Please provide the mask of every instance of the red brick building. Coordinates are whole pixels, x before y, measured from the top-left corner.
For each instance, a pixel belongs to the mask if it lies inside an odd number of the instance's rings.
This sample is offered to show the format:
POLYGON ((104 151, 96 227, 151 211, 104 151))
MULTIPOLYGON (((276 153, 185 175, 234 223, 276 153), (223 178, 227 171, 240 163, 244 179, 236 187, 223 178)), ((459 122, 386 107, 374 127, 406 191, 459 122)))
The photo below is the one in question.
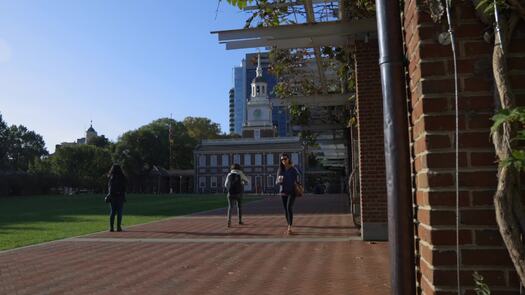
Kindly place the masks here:
MULTIPOLYGON (((405 2, 403 23, 408 72, 407 82, 409 99, 410 137, 413 159, 415 239, 415 264, 419 294, 457 294, 456 265, 456 218, 454 74, 451 48, 449 44, 441 44, 438 39, 448 32, 448 24, 444 18, 439 23, 433 20, 424 1, 410 0, 405 2)), ((490 27, 480 21, 470 1, 453 1, 453 22, 457 36, 459 87, 459 187, 460 193, 459 234, 461 294, 474 294, 474 281, 472 274, 476 271, 484 277, 493 294, 519 294, 519 280, 497 228, 493 202, 497 181, 497 165, 493 145, 490 138, 491 116, 495 113, 496 103, 491 61, 493 41, 485 41, 484 34, 490 27)), ((358 124, 362 236, 364 240, 379 239, 386 234, 387 210, 383 137, 383 115, 377 40, 372 37, 354 43, 358 124)), ((525 78, 525 27, 522 21, 509 48, 509 61, 510 81, 519 104, 525 102, 525 78)))

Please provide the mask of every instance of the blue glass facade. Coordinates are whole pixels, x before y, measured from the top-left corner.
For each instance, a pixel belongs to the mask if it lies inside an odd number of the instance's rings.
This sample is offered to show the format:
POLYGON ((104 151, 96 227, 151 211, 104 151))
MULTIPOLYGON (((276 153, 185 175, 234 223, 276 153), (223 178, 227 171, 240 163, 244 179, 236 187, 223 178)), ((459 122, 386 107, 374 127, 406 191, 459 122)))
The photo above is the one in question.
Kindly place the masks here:
POLYGON ((234 70, 234 132, 238 134, 242 134, 242 127, 245 120, 246 94, 246 82, 245 65, 244 59, 240 67, 235 67, 234 70))

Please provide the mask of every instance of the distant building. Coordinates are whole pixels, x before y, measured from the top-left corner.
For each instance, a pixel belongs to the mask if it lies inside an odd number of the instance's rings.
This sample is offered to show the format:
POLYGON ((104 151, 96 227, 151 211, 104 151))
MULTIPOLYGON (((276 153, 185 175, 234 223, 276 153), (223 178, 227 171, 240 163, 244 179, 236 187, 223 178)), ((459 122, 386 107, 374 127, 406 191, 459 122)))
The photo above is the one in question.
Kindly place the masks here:
POLYGON ((235 94, 234 96, 235 91, 233 87, 229 92, 229 132, 230 134, 235 133, 239 133, 235 131, 235 94))
POLYGON ((246 121, 242 130, 242 138, 231 139, 204 140, 194 150, 195 192, 222 192, 225 178, 232 164, 240 164, 250 181, 245 187, 245 192, 275 192, 275 179, 279 164, 279 153, 286 152, 291 155, 292 162, 305 172, 304 147, 299 137, 277 137, 277 132, 272 119, 273 110, 271 102, 268 96, 268 85, 263 73, 259 58, 256 73, 250 86, 251 94, 246 106, 246 121))
POLYGON ((291 155, 292 162, 296 165, 304 172, 305 166, 303 146, 299 137, 273 137, 259 139, 249 138, 205 140, 194 150, 195 176, 195 191, 203 193, 206 192, 223 192, 225 178, 229 171, 231 165, 236 163, 241 165, 250 182, 245 187, 245 192, 275 192, 275 184, 276 174, 279 167, 279 153, 286 152, 291 155))
POLYGON ((98 134, 96 131, 93 127, 91 121, 90 127, 86 130, 85 137, 79 138, 74 142, 62 142, 61 144, 57 144, 55 148, 56 149, 67 146, 73 146, 87 144, 91 143, 97 136, 98 138, 98 134))
POLYGON ((262 68, 260 65, 260 56, 258 59, 258 65, 256 75, 253 79, 251 85, 251 95, 246 106, 246 121, 242 133, 242 138, 254 138, 256 139, 272 137, 276 137, 276 131, 273 124, 272 117, 272 106, 268 94, 268 84, 262 73, 262 68))
MULTIPOLYGON (((268 53, 252 53, 246 55, 246 59, 245 63, 246 73, 245 85, 246 89, 250 89, 251 81, 256 77, 257 73, 258 60, 260 59, 260 66, 262 70, 262 77, 267 81, 267 92, 269 100, 277 99, 273 91, 275 86, 277 83, 277 78, 269 72, 270 61, 268 53)), ((272 123, 276 128, 276 135, 282 137, 291 135, 290 120, 289 112, 287 108, 282 106, 272 106, 272 123)), ((248 101, 250 98, 250 92, 245 94, 248 101)))
POLYGON ((243 60, 240 67, 234 67, 234 110, 233 114, 234 124, 234 133, 241 135, 243 125, 245 121, 245 108, 247 96, 246 93, 246 71, 245 60, 243 60))
MULTIPOLYGON (((262 77, 267 81, 267 93, 270 100, 275 98, 273 90, 277 82, 276 77, 269 73, 269 57, 268 53, 254 54, 246 54, 246 58, 242 60, 240 67, 234 67, 234 132, 238 134, 242 134, 242 127, 246 124, 247 116, 246 107, 247 103, 250 99, 250 91, 251 83, 256 76, 256 71, 259 58, 262 71, 262 77)), ((280 106, 273 106, 272 119, 272 123, 276 128, 276 136, 287 136, 291 134, 289 113, 286 107, 280 106)))

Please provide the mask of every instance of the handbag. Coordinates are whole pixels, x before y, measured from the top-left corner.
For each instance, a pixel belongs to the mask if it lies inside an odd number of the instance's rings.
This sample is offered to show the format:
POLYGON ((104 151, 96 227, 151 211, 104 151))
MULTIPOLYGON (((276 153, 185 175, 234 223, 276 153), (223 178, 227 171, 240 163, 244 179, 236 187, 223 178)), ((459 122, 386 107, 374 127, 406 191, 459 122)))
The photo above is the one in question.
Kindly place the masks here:
POLYGON ((304 195, 304 187, 301 183, 297 182, 295 182, 294 185, 294 191, 295 197, 303 197, 304 195))
MULTIPOLYGON (((296 181, 293 188, 294 190, 295 197, 303 197, 304 195, 304 186, 302 184, 297 181, 296 181)), ((296 167, 294 165, 294 168, 298 175, 299 174, 300 174, 296 167)))

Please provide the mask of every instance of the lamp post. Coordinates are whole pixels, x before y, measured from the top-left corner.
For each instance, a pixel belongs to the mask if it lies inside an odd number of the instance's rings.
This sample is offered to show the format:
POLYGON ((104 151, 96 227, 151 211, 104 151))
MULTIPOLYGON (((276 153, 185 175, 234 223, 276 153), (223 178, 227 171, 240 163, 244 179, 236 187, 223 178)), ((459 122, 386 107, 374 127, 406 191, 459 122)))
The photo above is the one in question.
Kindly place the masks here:
POLYGON ((269 192, 270 195, 274 193, 273 192, 275 188, 275 183, 274 183, 269 182, 269 180, 272 176, 272 174, 268 174, 267 184, 268 188, 272 189, 269 192))

